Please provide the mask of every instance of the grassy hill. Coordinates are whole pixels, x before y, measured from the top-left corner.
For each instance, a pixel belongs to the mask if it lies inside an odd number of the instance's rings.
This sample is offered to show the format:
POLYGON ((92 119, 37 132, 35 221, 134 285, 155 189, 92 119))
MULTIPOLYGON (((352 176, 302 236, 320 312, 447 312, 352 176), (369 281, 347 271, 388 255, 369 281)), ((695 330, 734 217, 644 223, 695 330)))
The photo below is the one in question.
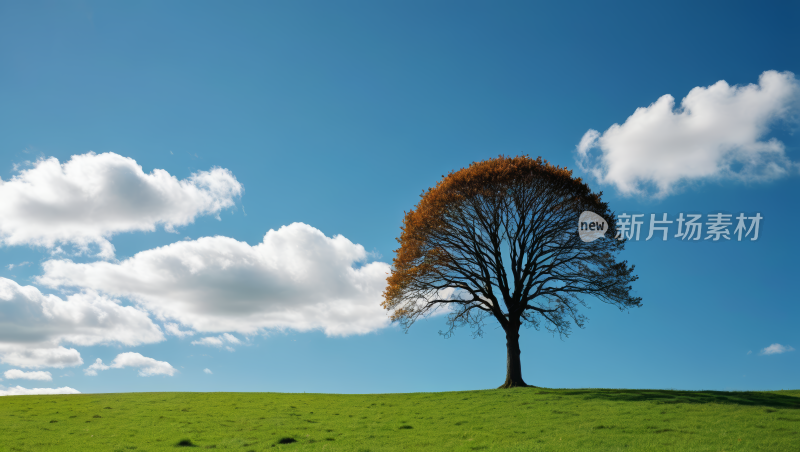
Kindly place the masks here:
POLYGON ((518 389, 436 393, 351 395, 258 393, 149 393, 0 397, 0 451, 164 451, 214 449, 243 451, 512 451, 800 451, 800 391, 744 392, 633 390, 561 390, 522 388, 518 389))

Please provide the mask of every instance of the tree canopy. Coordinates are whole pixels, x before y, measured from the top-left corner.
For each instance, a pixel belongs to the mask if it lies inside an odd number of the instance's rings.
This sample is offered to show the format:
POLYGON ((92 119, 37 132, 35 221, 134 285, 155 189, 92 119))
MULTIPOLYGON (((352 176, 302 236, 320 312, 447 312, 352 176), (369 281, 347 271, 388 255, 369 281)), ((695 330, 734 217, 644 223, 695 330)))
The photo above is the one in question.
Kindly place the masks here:
POLYGON ((447 336, 458 326, 468 325, 480 336, 486 318, 494 318, 505 330, 507 342, 507 377, 503 387, 526 386, 521 374, 519 342, 520 326, 543 328, 567 336, 572 324, 583 327, 586 319, 579 311, 587 296, 623 309, 640 306, 641 298, 631 296, 631 283, 637 279, 627 261, 617 262, 616 257, 624 248, 625 241, 615 239, 614 214, 601 199, 602 192, 596 194, 579 178, 573 178, 570 170, 550 164, 540 158, 499 156, 450 173, 433 187, 423 192, 419 203, 405 215, 382 306, 391 312, 391 318, 407 329, 418 319, 442 307, 449 308, 447 336), (604 218, 609 228, 607 235, 586 243, 578 235, 579 216, 587 210, 604 218))

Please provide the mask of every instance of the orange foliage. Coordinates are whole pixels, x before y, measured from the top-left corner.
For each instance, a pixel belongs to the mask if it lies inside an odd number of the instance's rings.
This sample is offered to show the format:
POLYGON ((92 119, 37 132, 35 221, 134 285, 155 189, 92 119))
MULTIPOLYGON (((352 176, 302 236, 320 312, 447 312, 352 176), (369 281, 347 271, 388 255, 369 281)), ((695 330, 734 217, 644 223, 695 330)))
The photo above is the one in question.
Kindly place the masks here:
POLYGON ((507 157, 501 155, 497 158, 473 163, 466 168, 451 172, 430 189, 424 191, 416 208, 407 212, 403 221, 402 232, 393 265, 382 305, 386 310, 394 310, 391 320, 397 320, 416 314, 412 308, 400 307, 411 283, 433 276, 449 258, 449 252, 439 247, 428 246, 431 235, 449 228, 448 214, 462 205, 479 198, 487 202, 497 202, 533 187, 539 187, 543 196, 550 196, 558 202, 550 203, 549 209, 591 210, 606 213, 607 205, 579 178, 573 178, 571 170, 550 164, 541 157, 534 159, 527 156, 507 157))

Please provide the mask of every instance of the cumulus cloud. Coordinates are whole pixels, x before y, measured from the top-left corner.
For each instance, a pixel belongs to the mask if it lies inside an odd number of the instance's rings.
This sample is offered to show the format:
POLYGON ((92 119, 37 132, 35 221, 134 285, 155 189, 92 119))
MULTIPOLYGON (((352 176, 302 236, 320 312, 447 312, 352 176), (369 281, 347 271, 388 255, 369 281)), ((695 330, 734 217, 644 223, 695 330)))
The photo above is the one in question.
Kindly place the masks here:
POLYGON ((31 348, 30 344, 9 343, 0 343, 0 362, 26 368, 40 368, 45 367, 62 368, 76 366, 83 364, 83 361, 78 351, 73 348, 68 349, 62 346, 47 348, 31 348))
POLYGON ((784 346, 780 344, 776 343, 769 346, 761 350, 759 354, 764 355, 780 354, 788 352, 794 351, 793 347, 789 346, 784 346))
POLYGON ((675 110, 675 99, 667 93, 650 106, 639 108, 621 125, 615 124, 602 133, 591 129, 585 133, 577 147, 577 161, 582 170, 589 172, 602 183, 612 184, 624 195, 649 194, 663 198, 687 183, 724 178, 745 181, 767 181, 787 175, 799 167, 785 155, 783 143, 775 139, 764 140, 775 120, 792 118, 800 99, 800 84, 792 72, 766 71, 759 76, 759 85, 731 86, 722 80, 710 86, 693 88, 682 101, 679 109, 675 110))
POLYGON ((300 331, 319 329, 332 336, 368 333, 388 325, 387 316, 380 303, 390 266, 381 262, 366 263, 367 254, 363 246, 353 243, 341 235, 330 238, 311 226, 301 223, 294 223, 266 233, 262 243, 254 246, 225 237, 206 237, 191 241, 181 241, 162 247, 141 252, 119 263, 101 262, 81 264, 66 260, 51 260, 43 263, 44 273, 37 281, 51 287, 76 287, 95 290, 114 296, 129 297, 163 320, 174 320, 199 332, 252 334, 263 329, 294 329, 300 331))
POLYGON ((71 394, 80 394, 80 392, 75 389, 69 387, 53 388, 37 388, 27 389, 20 386, 15 387, 4 390, 0 390, 0 396, 29 395, 48 395, 71 394))
POLYGON ((108 370, 110 367, 104 364, 101 358, 97 358, 95 362, 85 369, 84 370, 84 374, 88 376, 97 376, 97 371, 108 370))
POLYGON ((50 372, 42 371, 33 371, 27 372, 17 369, 12 369, 4 372, 5 378, 10 379, 26 379, 31 380, 52 381, 52 376, 50 372))
POLYGON ((118 369, 128 367, 139 368, 139 376, 167 375, 172 376, 178 371, 167 362, 153 359, 134 352, 126 352, 118 355, 110 365, 105 365, 99 357, 95 362, 84 370, 84 374, 88 376, 96 376, 98 371, 113 369, 118 369))
POLYGON ((62 164, 55 158, 42 159, 35 162, 32 168, 21 170, 8 181, 0 180, 0 243, 7 245, 30 245, 46 247, 52 251, 60 250, 59 244, 75 245, 81 252, 88 252, 90 244, 99 246, 99 257, 112 258, 115 250, 108 239, 116 233, 135 231, 154 231, 157 225, 163 225, 167 231, 191 223, 197 216, 215 214, 234 205, 234 198, 242 194, 243 188, 230 171, 220 168, 194 173, 188 179, 179 180, 164 170, 156 169, 147 175, 135 160, 112 153, 97 154, 91 153, 73 156, 68 162, 62 164))
POLYGON ((54 367, 60 368, 84 364, 78 351, 72 348, 65 348, 61 343, 67 343, 83 346, 116 343, 130 346, 161 341, 165 338, 160 329, 143 310, 132 306, 122 306, 119 302, 91 290, 71 295, 64 299, 54 295, 45 295, 33 286, 21 286, 8 278, 0 278, 0 361, 11 365, 28 368, 54 367))

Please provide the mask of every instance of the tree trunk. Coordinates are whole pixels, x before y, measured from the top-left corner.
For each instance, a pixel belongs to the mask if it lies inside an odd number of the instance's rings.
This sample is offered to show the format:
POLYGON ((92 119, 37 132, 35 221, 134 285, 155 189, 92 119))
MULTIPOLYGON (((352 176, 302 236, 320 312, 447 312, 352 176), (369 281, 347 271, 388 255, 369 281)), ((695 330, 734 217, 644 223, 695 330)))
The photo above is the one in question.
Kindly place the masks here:
POLYGON ((511 327, 511 331, 506 331, 507 343, 507 376, 504 384, 498 388, 527 387, 529 386, 524 381, 521 374, 521 368, 519 340, 519 327, 515 328, 511 327))

